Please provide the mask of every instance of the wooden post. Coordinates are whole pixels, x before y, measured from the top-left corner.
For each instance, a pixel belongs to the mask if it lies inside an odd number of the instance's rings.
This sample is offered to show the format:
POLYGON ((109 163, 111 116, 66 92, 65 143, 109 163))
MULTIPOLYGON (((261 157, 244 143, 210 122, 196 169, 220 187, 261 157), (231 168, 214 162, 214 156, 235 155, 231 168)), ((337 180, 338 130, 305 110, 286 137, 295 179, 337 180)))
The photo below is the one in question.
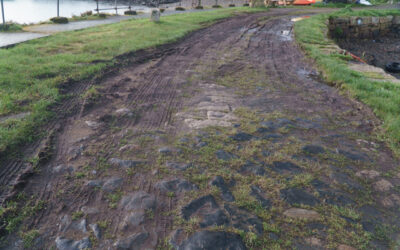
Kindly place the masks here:
POLYGON ((115 7, 116 15, 118 15, 117 2, 117 0, 115 0, 115 7))
POLYGON ((5 22, 4 9, 4 5, 3 0, 1 0, 1 8, 2 14, 3 28, 5 28, 6 23, 5 22))
POLYGON ((96 6, 97 6, 96 10, 98 15, 99 15, 99 2, 100 1, 96 0, 96 6))

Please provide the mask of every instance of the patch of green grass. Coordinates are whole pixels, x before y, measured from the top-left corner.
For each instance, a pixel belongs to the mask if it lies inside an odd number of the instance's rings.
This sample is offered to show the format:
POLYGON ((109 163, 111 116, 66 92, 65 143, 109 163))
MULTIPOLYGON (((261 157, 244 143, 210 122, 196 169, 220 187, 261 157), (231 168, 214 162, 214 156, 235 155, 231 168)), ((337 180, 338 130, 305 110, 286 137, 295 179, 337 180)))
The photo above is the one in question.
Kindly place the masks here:
POLYGON ((346 16, 375 16, 400 15, 400 10, 365 10, 355 11, 345 10, 336 12, 330 15, 322 14, 297 22, 294 29, 297 41, 310 57, 315 61, 317 66, 322 72, 326 81, 331 84, 334 85, 347 92, 354 97, 368 105, 383 122, 380 136, 388 142, 393 150, 398 154, 400 147, 400 97, 398 94, 400 90, 400 85, 395 83, 370 79, 362 74, 354 71, 347 67, 347 60, 340 57, 335 56, 335 54, 327 54, 320 45, 332 45, 335 43, 325 36, 327 29, 326 22, 329 17, 346 16))
POLYGON ((111 208, 115 208, 117 207, 117 203, 119 202, 122 197, 123 194, 122 191, 116 191, 118 192, 112 193, 107 195, 107 198, 109 202, 109 207, 111 208))
POLYGON ((28 116, 22 119, 0 122, 0 153, 5 153, 27 142, 31 142, 40 136, 39 128, 53 117, 53 113, 49 111, 48 107, 62 100, 63 96, 58 89, 60 85, 90 78, 96 75, 100 75, 106 68, 115 65, 117 56, 130 52, 176 41, 190 32, 210 24, 220 19, 229 17, 238 13, 266 11, 264 9, 240 7, 203 12, 181 14, 162 17, 161 22, 155 23, 145 19, 128 20, 119 23, 90 28, 78 31, 60 33, 47 37, 30 41, 8 49, 0 49, 0 117, 23 112, 31 112, 28 116))
POLYGON ((23 241, 23 245, 25 249, 32 249, 34 244, 34 242, 40 234, 38 230, 31 230, 27 232, 21 234, 21 237, 23 241))
POLYGON ((73 212, 71 217, 73 221, 74 220, 77 220, 83 217, 84 216, 84 212, 80 211, 75 211, 77 212, 73 212))
POLYGON ((22 31, 22 25, 15 23, 14 23, 10 22, 12 23, 7 23, 4 25, 0 24, 0 32, 11 32, 22 31))

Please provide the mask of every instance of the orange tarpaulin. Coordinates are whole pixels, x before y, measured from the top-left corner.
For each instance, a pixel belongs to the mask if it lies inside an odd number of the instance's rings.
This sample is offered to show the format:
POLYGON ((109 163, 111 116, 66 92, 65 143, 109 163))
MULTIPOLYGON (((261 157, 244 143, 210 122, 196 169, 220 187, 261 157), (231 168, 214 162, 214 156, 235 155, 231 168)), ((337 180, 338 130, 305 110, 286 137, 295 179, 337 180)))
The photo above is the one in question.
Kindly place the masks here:
POLYGON ((292 3, 295 5, 310 5, 316 3, 316 0, 296 0, 292 3))

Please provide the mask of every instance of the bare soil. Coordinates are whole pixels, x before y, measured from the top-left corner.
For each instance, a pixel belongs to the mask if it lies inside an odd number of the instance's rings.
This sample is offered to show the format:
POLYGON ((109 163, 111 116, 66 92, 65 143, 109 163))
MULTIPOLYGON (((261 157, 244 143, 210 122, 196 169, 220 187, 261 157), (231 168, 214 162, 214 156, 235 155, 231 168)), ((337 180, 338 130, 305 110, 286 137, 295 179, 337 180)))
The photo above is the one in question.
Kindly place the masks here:
MULTIPOLYGON (((102 78, 93 80, 99 93, 84 100, 72 98, 62 106, 72 114, 53 127, 48 140, 43 142, 41 161, 32 169, 22 161, 10 161, 1 169, 0 182, 4 187, 14 186, 14 196, 7 187, 2 190, 2 201, 17 200, 22 211, 29 204, 45 204, 25 217, 19 231, 6 236, 5 249, 82 249, 86 248, 101 249, 213 249, 280 248, 316 249, 343 248, 391 249, 397 244, 400 220, 398 216, 400 176, 398 170, 399 161, 382 141, 377 139, 374 132, 380 123, 369 108, 340 94, 338 90, 325 84, 294 41, 291 18, 297 15, 296 9, 273 9, 268 12, 236 16, 191 34, 178 43, 127 55, 125 63, 102 78), (37 235, 27 245, 26 235, 36 229, 37 235)), ((88 88, 89 83, 76 83, 74 90, 77 94, 88 88)), ((309 14, 325 10, 312 10, 309 14)))

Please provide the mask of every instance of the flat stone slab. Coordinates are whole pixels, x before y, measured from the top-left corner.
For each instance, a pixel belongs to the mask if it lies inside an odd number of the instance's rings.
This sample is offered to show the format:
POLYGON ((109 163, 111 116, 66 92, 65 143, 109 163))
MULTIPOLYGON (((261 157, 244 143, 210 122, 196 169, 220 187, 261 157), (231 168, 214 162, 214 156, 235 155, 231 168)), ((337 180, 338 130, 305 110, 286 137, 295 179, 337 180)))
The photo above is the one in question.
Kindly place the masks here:
POLYGON ((320 215, 316 212, 312 210, 303 209, 299 208, 291 208, 287 210, 283 213, 283 214, 288 217, 292 218, 301 219, 319 219, 320 217, 320 215))

